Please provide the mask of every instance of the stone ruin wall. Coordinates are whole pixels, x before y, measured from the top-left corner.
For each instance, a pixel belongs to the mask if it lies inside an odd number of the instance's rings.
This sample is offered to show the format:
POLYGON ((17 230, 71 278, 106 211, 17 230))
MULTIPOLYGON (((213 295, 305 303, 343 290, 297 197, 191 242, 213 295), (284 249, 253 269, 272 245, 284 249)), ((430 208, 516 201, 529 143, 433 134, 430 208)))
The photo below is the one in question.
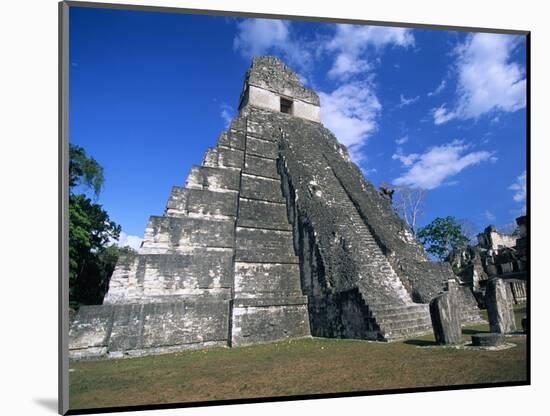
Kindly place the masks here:
POLYGON ((523 303, 527 301, 527 273, 528 269, 527 256, 527 220, 525 215, 516 219, 518 231, 511 235, 498 232, 495 226, 491 225, 478 235, 478 245, 470 246, 456 250, 451 254, 447 260, 452 266, 453 270, 463 285, 472 288, 480 307, 485 307, 484 296, 487 283, 491 278, 500 278, 504 279, 511 292, 514 303, 523 303))

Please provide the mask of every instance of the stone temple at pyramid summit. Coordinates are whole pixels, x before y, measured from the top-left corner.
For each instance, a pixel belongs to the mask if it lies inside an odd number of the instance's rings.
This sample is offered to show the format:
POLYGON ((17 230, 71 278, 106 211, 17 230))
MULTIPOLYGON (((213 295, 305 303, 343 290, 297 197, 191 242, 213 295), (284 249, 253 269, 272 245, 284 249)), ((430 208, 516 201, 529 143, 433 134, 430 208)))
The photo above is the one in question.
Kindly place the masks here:
MULTIPOLYGON (((454 276, 449 264, 432 262, 392 207, 391 201, 366 180, 358 167, 350 160, 347 150, 321 122, 319 97, 314 91, 305 87, 296 75, 277 57, 255 57, 246 75, 239 103, 239 112, 226 131, 221 133, 216 146, 207 150, 201 165, 192 166, 184 187, 173 186, 163 215, 150 216, 139 252, 119 259, 102 305, 82 306, 70 326, 70 357, 74 359, 133 356, 216 346, 236 346, 308 336, 393 341, 432 331, 428 302, 447 289, 454 276)), ((470 288, 457 286, 462 323, 480 320, 480 315, 470 288)))

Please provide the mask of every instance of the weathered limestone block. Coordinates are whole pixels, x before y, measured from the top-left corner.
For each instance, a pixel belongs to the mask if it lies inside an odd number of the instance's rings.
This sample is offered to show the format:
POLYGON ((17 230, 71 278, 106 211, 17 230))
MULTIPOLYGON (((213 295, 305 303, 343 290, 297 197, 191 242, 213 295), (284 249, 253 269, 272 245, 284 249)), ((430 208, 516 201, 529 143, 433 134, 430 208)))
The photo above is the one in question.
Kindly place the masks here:
POLYGON ((453 291, 448 291, 436 296, 430 303, 430 314, 435 338, 438 343, 443 345, 452 344, 458 344, 462 343, 461 321, 459 308, 454 297, 453 291))
POLYGON ((239 131, 232 130, 221 134, 218 140, 218 146, 222 146, 232 148, 232 149, 243 150, 245 149, 245 138, 246 136, 244 131, 239 131))
POLYGON ((255 119, 254 115, 250 115, 247 119, 247 135, 252 135, 256 137, 260 137, 261 139, 266 140, 277 142, 280 136, 280 131, 279 126, 275 123, 270 122, 260 118, 255 119))
POLYGON ((221 167, 242 168, 244 161, 244 151, 236 149, 224 147, 218 147, 218 166, 221 167))
POLYGON ((181 217, 186 216, 203 218, 222 219, 235 219, 237 212, 237 193, 228 192, 223 193, 199 189, 190 189, 179 187, 173 187, 165 211, 165 215, 170 216, 177 216, 181 217))
POLYGON ((278 148, 278 144, 275 142, 268 141, 250 136, 247 139, 247 155, 254 155, 259 156, 264 158, 277 159, 279 150, 278 148))
POLYGON ((263 201, 283 203, 286 202, 282 194, 281 185, 279 180, 250 175, 243 173, 241 183, 241 197, 249 199, 263 200, 263 201))
POLYGON ((186 187, 196 189, 205 189, 220 192, 235 192, 239 190, 240 176, 240 171, 235 169, 218 168, 201 166, 193 166, 186 181, 186 187))
POLYGON ((288 222, 286 204, 240 198, 239 205, 239 217, 238 215, 237 225, 242 227, 265 228, 280 230, 292 230, 291 226, 288 222))
POLYGON ((510 287, 500 278, 493 278, 488 281, 486 290, 485 299, 491 332, 506 334, 516 331, 516 326, 513 308, 513 301, 510 287))
POLYGON ((71 357, 76 358, 101 356, 107 353, 107 349, 110 333, 112 327, 113 311, 112 307, 100 305, 92 305, 90 306, 81 306, 74 320, 72 321, 69 333, 69 346, 71 353, 71 357))
POLYGON ((140 253, 145 254, 163 253, 171 251, 179 251, 183 252, 188 251, 194 247, 232 247, 234 243, 234 221, 216 220, 205 218, 175 217, 163 217, 151 216, 146 229, 140 253))
POLYGON ((301 295, 300 276, 299 264, 254 263, 247 263, 235 262, 235 283, 234 290, 241 298, 246 296, 242 294, 247 292, 251 296, 257 296, 258 293, 265 293, 265 292, 298 294, 301 295))
POLYGON ((281 263, 299 263, 298 258, 296 257, 293 249, 292 232, 288 231, 280 231, 237 227, 236 232, 236 237, 235 260, 239 262, 281 263))
POLYGON ((135 263, 131 269, 126 268, 119 262, 111 280, 108 295, 104 298, 104 303, 166 302, 166 297, 173 296, 186 296, 208 294, 215 296, 228 296, 232 285, 232 263, 233 251, 208 248, 198 248, 188 253, 144 254, 133 257, 135 263))
POLYGON ((121 304, 90 306, 82 306, 70 329, 70 358, 79 359, 105 357, 120 357, 124 355, 140 355, 175 351, 215 345, 219 347, 228 343, 229 300, 206 298, 197 298, 188 300, 159 303, 121 304))
POLYGON ((243 172, 246 173, 259 176, 262 176, 275 179, 280 179, 279 172, 278 174, 276 160, 247 154, 246 157, 245 164, 243 172))
POLYGON ((247 299, 236 299, 234 302, 232 322, 232 346, 246 345, 259 342, 274 341, 291 338, 308 336, 310 334, 307 303, 304 297, 289 299, 265 299, 261 300, 247 299))
POLYGON ((144 305, 143 340, 142 348, 149 348, 183 344, 193 344, 205 342, 227 341, 228 325, 229 301, 196 298, 181 302, 153 304, 144 305))
POLYGON ((212 148, 208 148, 208 149, 203 159, 202 166, 211 167, 218 167, 218 147, 214 147, 212 148))
POLYGON ((120 304, 112 306, 114 311, 112 328, 109 340, 109 351, 121 351, 134 350, 142 348, 143 304, 120 304))

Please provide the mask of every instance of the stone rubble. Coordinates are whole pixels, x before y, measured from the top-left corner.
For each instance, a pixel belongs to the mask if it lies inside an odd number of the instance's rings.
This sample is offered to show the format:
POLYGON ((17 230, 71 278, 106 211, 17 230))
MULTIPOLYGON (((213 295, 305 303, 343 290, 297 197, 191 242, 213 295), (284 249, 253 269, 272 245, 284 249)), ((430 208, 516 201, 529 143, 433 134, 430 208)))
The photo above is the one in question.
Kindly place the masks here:
POLYGON ((517 231, 511 235, 504 234, 498 231, 494 225, 488 226, 483 232, 478 235, 478 244, 474 246, 469 246, 455 250, 449 256, 447 260, 451 265, 460 282, 464 286, 471 288, 480 307, 485 307, 484 298, 487 283, 491 278, 498 277, 503 278, 511 290, 514 304, 526 303, 527 299, 527 272, 528 268, 527 259, 527 216, 521 216, 516 219, 517 231))

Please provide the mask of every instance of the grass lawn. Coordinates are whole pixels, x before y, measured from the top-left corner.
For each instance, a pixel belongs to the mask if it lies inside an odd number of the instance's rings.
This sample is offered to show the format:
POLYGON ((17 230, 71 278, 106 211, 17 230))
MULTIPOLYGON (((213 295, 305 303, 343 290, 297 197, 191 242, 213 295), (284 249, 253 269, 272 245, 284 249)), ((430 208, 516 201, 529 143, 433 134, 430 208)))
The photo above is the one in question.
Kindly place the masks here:
MULTIPOLYGON (((507 342, 515 343, 516 347, 499 351, 491 351, 445 348, 426 348, 435 345, 433 335, 427 335, 402 342, 382 343, 354 340, 312 338, 237 348, 220 348, 137 358, 70 363, 70 409, 76 409, 187 402, 213 400, 344 392, 435 386, 444 386, 479 383, 518 382, 527 380, 526 355, 526 340, 524 336, 507 338, 507 342)), ((469 342, 471 333, 488 331, 488 325, 463 327, 464 340, 469 342)), ((515 310, 519 329, 526 310, 522 307, 515 310)))

